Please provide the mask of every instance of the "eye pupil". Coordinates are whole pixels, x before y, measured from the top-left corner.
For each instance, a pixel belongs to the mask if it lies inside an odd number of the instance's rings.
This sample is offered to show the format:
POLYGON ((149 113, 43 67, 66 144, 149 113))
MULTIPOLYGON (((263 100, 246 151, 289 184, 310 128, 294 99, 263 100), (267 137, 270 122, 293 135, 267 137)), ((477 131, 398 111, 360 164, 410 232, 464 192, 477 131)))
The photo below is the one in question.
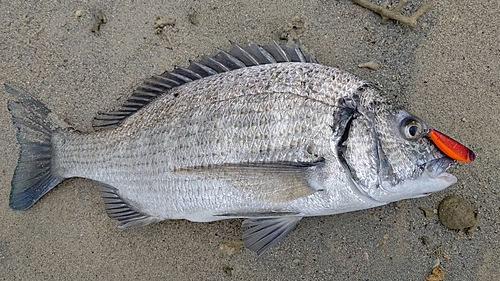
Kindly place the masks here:
POLYGON ((410 126, 408 130, 409 130, 409 134, 412 136, 415 136, 417 134, 418 128, 417 126, 413 125, 414 126, 410 126))

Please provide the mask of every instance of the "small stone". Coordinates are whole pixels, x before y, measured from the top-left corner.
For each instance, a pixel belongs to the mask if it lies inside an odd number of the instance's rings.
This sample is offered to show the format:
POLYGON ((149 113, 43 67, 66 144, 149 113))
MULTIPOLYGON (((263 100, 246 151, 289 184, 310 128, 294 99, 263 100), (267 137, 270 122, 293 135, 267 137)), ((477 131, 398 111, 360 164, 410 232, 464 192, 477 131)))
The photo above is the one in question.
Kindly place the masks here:
POLYGON ((437 266, 433 267, 431 274, 428 275, 425 279, 428 281, 443 281, 444 279, 444 269, 440 266, 437 266))
POLYGON ((451 229, 460 230, 466 230, 468 235, 471 235, 475 228, 480 218, 479 213, 475 213, 471 204, 458 195, 453 194, 448 196, 443 199, 439 205, 438 209, 438 213, 439 219, 443 225, 451 229))
POLYGON ((369 260, 369 253, 368 252, 364 252, 363 255, 363 259, 367 261, 369 260))
POLYGON ((437 212, 435 209, 426 208, 424 207, 419 207, 420 210, 424 212, 424 216, 427 218, 430 218, 435 216, 437 212))
POLYGON ((188 13, 188 16, 190 23, 196 26, 200 24, 200 18, 198 12, 193 8, 191 8, 188 13))
POLYGON ((297 258, 292 261, 292 266, 298 266, 302 264, 302 260, 301 260, 297 258))
POLYGON ((169 26, 175 26, 175 19, 169 19, 171 18, 166 19, 162 19, 162 18, 158 16, 156 19, 156 21, 153 26, 155 29, 159 29, 163 28, 168 25, 169 26))
POLYGON ((380 68, 380 64, 374 61, 368 61, 370 62, 366 62, 358 64, 358 67, 361 68, 367 68, 373 70, 378 70, 380 68))
POLYGON ((450 260, 451 258, 450 254, 446 252, 443 253, 443 258, 447 260, 450 260))
POLYGON ((427 236, 423 236, 419 239, 421 239, 423 245, 430 245, 432 243, 432 239, 427 236))
POLYGON ((443 250, 442 249, 442 245, 438 245, 440 246, 435 247, 433 251, 433 252, 436 257, 440 256, 443 250))
POLYGON ((75 13, 75 17, 79 18, 79 16, 80 18, 83 14, 82 10, 77 10, 75 13))
POLYGON ((232 272, 233 268, 229 266, 223 266, 222 269, 227 276, 230 277, 232 276, 232 272))

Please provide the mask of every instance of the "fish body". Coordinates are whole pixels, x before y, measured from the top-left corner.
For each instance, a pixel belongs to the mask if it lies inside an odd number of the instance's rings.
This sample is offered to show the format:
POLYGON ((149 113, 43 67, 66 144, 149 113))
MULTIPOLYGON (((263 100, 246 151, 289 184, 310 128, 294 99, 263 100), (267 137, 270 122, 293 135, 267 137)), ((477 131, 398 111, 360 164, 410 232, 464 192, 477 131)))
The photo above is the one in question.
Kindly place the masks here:
POLYGON ((86 135, 72 132, 60 137, 66 140, 55 160, 55 168, 61 176, 89 178, 117 188, 120 196, 133 202, 134 207, 159 220, 172 219, 188 219, 194 221, 211 221, 225 218, 231 214, 235 217, 260 212, 289 212, 309 216, 349 211, 384 204, 374 200, 363 199, 355 193, 336 156, 336 148, 332 141, 333 112, 337 111, 342 95, 346 98, 353 94, 340 88, 340 84, 355 90, 364 82, 336 69, 308 63, 291 63, 271 64, 235 70, 231 72, 207 77, 198 83, 184 84, 128 118, 117 128, 86 135), (320 81, 337 76, 338 83, 318 83, 314 92, 296 88, 305 81, 312 80, 311 73, 320 81), (288 81, 280 77, 270 77, 279 71, 283 77, 297 77, 288 81), (288 166, 304 162, 304 167, 288 166), (334 184, 325 183, 332 178, 336 179, 334 184), (274 80, 285 80, 280 83, 268 83, 274 80))
POLYGON ((15 125, 19 128, 18 139, 21 145, 20 159, 13 178, 10 205, 13 209, 26 209, 65 178, 80 177, 98 181, 108 214, 121 222, 122 227, 138 226, 169 219, 184 219, 201 222, 233 218, 246 218, 242 226, 251 227, 243 233, 244 245, 260 254, 283 238, 303 217, 335 214, 374 207, 403 199, 424 196, 443 189, 456 182, 456 178, 445 171, 455 162, 440 151, 426 135, 428 129, 424 122, 401 109, 393 107, 372 84, 339 69, 319 64, 295 47, 280 46, 274 42, 264 47, 253 44, 243 48, 236 45, 229 51, 194 62, 187 68, 178 68, 145 81, 119 110, 98 116, 94 122, 95 132, 86 134, 76 131, 53 115, 45 106, 20 89, 7 85, 8 89, 20 102, 9 101, 9 106, 15 125))

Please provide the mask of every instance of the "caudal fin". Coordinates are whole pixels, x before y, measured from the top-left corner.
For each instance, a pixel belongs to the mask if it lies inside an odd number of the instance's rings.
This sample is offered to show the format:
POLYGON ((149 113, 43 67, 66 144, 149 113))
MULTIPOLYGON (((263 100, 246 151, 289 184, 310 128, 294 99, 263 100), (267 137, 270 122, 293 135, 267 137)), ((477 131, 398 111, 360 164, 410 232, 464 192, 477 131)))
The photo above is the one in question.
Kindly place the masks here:
POLYGON ((21 149, 17 166, 11 183, 12 187, 10 195, 10 208, 17 210, 24 210, 30 207, 46 193, 58 184, 64 179, 53 172, 51 167, 53 151, 52 144, 52 135, 55 131, 69 127, 66 123, 57 119, 49 109, 40 102, 23 90, 8 84, 5 84, 6 91, 13 95, 19 101, 8 101, 8 108, 11 114, 14 125, 18 128, 17 137, 21 149))

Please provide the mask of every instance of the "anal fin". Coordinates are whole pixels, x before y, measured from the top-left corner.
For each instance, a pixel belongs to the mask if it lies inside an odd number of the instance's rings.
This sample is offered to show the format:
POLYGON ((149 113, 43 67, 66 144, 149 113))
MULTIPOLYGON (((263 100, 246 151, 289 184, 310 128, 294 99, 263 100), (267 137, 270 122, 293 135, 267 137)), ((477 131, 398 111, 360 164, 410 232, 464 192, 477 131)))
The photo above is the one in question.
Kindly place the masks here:
POLYGON ((251 227, 243 233, 243 240, 244 246, 260 255, 283 239, 298 223, 302 218, 302 216, 282 216, 280 217, 271 217, 249 218, 243 221, 242 226, 245 227, 251 227))
POLYGON ((109 217, 117 220, 121 223, 119 227, 123 229, 127 228, 144 226, 154 222, 159 221, 157 219, 146 215, 139 212, 132 206, 121 198, 117 193, 115 188, 109 185, 100 182, 99 188, 101 195, 104 200, 105 206, 106 211, 109 217))

